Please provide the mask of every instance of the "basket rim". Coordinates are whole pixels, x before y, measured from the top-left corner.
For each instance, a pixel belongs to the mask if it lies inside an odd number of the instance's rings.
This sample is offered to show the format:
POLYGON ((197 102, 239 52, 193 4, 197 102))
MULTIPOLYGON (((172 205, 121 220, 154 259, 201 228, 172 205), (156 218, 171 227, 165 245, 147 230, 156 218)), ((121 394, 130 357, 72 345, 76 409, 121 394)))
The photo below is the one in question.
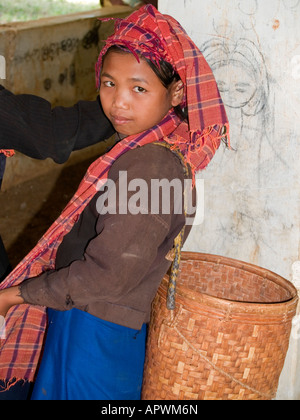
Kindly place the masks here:
MULTIPOLYGON (((262 313, 272 316, 283 315, 288 316, 295 312, 298 302, 298 292, 295 286, 288 280, 272 271, 255 265, 250 263, 218 255, 202 253, 182 251, 181 259, 185 261, 200 261, 217 263, 240 269, 255 274, 272 281, 289 291, 292 297, 284 301, 267 303, 268 302, 254 302, 240 301, 222 298, 217 297, 203 292, 192 292, 189 288, 182 286, 178 281, 176 288, 176 300, 181 297, 190 299, 195 305, 207 305, 223 311, 230 312, 235 311, 249 314, 253 313, 257 314, 262 313)), ((168 277, 166 274, 161 285, 167 287, 168 277)))

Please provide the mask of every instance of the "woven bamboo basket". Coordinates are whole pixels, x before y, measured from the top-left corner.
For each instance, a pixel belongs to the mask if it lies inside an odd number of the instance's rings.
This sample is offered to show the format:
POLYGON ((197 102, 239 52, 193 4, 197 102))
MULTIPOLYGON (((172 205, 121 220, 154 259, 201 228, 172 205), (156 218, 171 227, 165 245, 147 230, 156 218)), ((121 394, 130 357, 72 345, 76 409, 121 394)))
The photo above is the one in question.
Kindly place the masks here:
POLYGON ((218 256, 204 254, 183 252, 176 292, 176 309, 170 312, 166 307, 168 276, 164 278, 153 303, 146 355, 142 400, 269 400, 275 398, 279 379, 284 363, 288 347, 293 317, 295 316, 298 301, 296 289, 290 282, 272 272, 244 262, 218 256))

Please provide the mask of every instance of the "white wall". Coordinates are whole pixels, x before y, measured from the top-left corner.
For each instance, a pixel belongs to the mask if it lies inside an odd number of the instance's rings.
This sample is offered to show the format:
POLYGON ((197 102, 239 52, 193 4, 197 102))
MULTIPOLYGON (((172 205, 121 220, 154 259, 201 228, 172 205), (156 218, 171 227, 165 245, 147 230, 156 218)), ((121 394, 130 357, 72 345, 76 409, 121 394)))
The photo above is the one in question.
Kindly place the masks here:
MULTIPOLYGON (((247 261, 265 267, 292 281, 292 265, 300 259, 300 194, 300 42, 300 0, 159 0, 159 10, 176 18, 200 48, 213 70, 219 85, 231 125, 231 144, 235 151, 221 147, 208 168, 197 176, 205 180, 205 215, 203 225, 194 227, 184 250, 212 253, 247 261)), ((291 341, 290 351, 278 391, 278 399, 300 399, 300 386, 296 373, 300 374, 300 353, 297 354, 298 334, 293 333, 296 339, 291 341)))

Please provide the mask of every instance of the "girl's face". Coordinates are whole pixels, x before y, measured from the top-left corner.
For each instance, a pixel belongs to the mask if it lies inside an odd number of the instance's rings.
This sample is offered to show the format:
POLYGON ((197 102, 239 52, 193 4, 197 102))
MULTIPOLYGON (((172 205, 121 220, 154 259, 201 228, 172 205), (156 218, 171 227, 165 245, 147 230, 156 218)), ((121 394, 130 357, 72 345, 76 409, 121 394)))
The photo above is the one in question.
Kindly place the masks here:
POLYGON ((100 96, 101 101, 104 112, 118 133, 127 136, 140 133, 154 126, 160 122, 172 107, 179 105, 181 103, 183 92, 183 85, 181 81, 175 82, 166 90, 162 83, 144 59, 140 59, 139 63, 132 53, 127 53, 111 51, 106 56, 104 60, 101 73, 100 96))

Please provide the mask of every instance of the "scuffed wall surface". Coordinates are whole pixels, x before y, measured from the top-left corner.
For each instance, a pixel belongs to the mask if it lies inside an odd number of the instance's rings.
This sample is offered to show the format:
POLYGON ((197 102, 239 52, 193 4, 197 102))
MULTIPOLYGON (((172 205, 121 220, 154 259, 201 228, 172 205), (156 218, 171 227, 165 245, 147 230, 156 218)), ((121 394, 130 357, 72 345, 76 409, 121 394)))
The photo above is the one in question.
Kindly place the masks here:
POLYGON ((62 16, 40 19, 29 22, 19 22, 0 26, 0 54, 6 59, 6 80, 2 83, 15 93, 27 93, 36 94, 44 97, 54 105, 70 105, 81 99, 94 99, 96 95, 94 68, 102 43, 113 29, 113 22, 101 22, 98 18, 115 17, 125 17, 131 9, 125 6, 115 6, 88 12, 78 13, 62 16))
MULTIPOLYGON (((300 163, 300 43, 300 0, 159 0, 159 11, 174 16, 184 27, 203 52, 214 72, 226 107, 231 126, 231 151, 222 146, 208 168, 197 177, 205 179, 205 216, 202 224, 193 228, 185 248, 186 250, 218 254, 247 261, 268 268, 292 281, 292 264, 300 258, 299 240, 300 236, 300 163)), ((279 390, 279 398, 300 398, 299 380, 296 385, 296 371, 299 377, 300 361, 296 351, 297 343, 293 341, 279 390)))
POLYGON ((222 146, 208 168, 198 176, 205 179, 205 215, 203 225, 194 227, 186 248, 213 252, 246 260, 273 270, 291 279, 292 263, 299 259, 299 195, 300 187, 299 94, 300 66, 296 67, 296 56, 300 56, 299 35, 300 1, 278 1, 203 0, 177 0, 173 1, 161 0, 159 6, 161 11, 171 14, 180 21, 203 52, 216 76, 231 124, 231 151, 222 146))

